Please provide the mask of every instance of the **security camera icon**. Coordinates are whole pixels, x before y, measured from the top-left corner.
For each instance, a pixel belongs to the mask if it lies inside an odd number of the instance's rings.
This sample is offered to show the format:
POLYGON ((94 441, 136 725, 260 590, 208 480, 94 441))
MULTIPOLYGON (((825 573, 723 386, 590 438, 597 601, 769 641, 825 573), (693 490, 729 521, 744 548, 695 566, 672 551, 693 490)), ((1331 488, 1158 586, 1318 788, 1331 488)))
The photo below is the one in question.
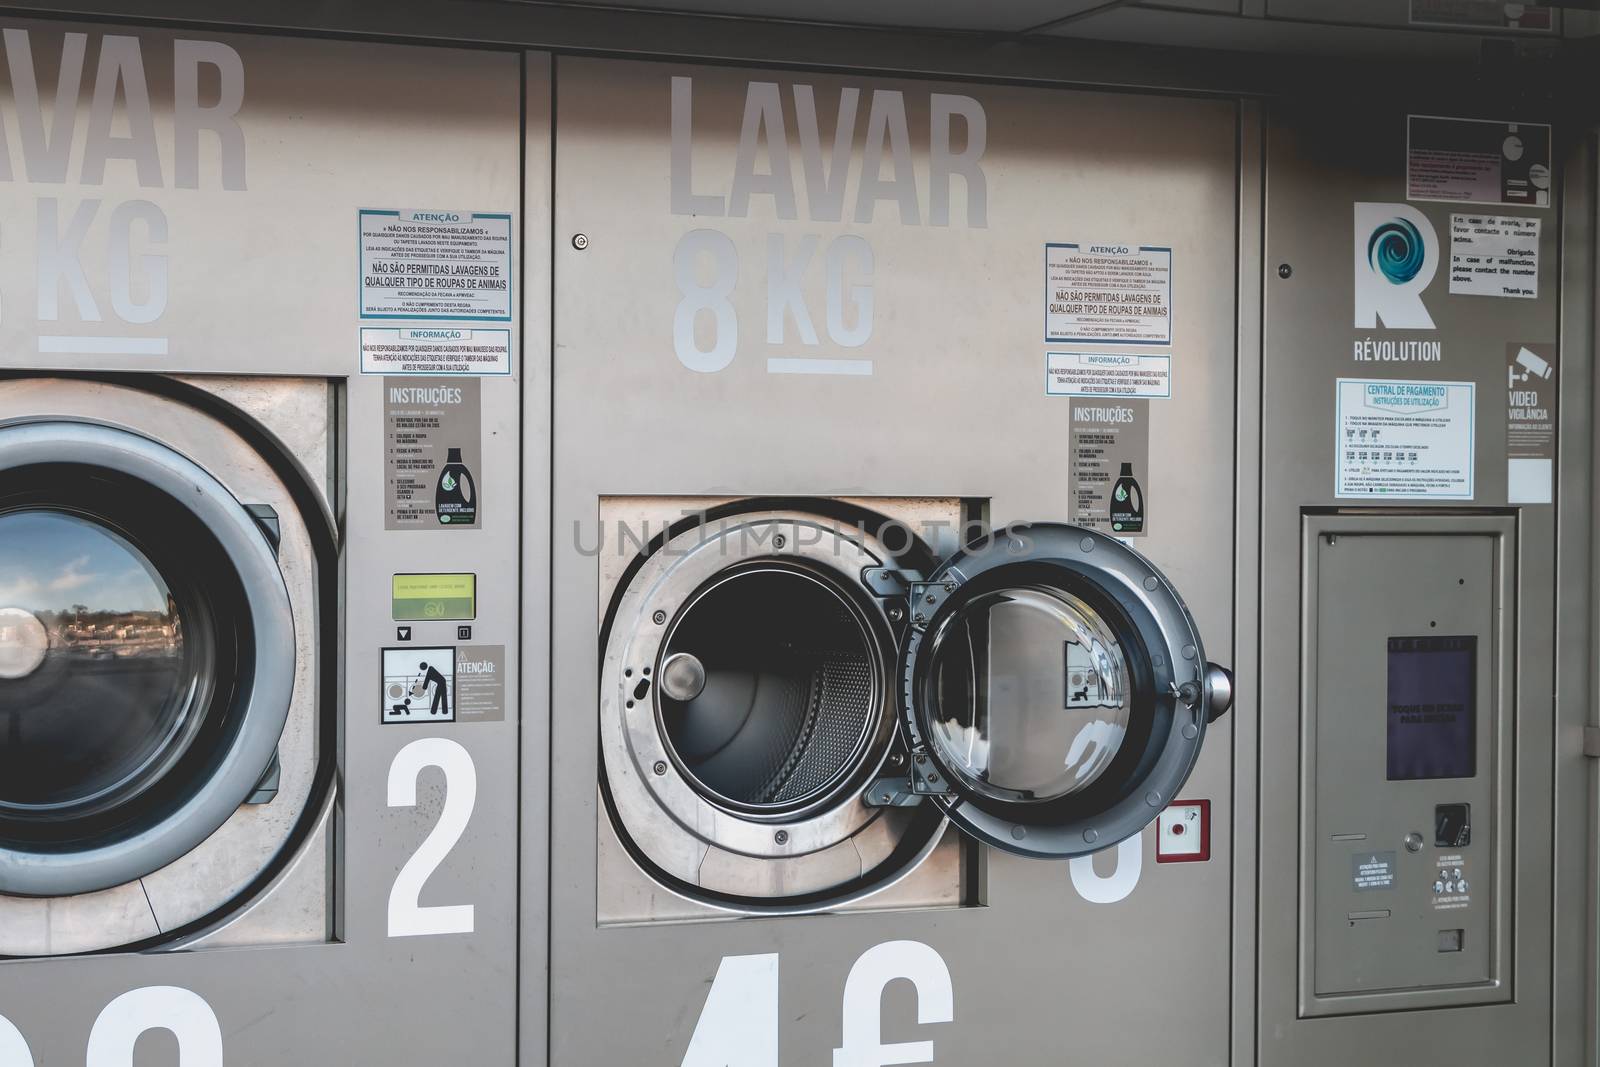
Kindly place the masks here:
POLYGON ((1552 377, 1554 369, 1548 362, 1525 347, 1521 347, 1513 363, 1508 369, 1508 384, 1513 387, 1519 382, 1524 382, 1533 377, 1547 380, 1552 377))

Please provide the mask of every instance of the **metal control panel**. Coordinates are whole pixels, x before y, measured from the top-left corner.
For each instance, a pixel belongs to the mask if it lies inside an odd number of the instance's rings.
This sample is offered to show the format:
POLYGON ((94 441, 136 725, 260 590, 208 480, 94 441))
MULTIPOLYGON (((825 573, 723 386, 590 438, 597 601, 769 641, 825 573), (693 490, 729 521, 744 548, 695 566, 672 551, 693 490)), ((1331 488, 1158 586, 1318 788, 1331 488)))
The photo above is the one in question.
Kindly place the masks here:
POLYGON ((1502 903, 1509 884, 1501 858, 1514 844, 1503 770, 1511 725, 1509 626, 1515 529, 1510 517, 1396 513, 1377 515, 1308 515, 1305 520, 1305 750, 1301 1013, 1317 1015, 1502 1001, 1512 996, 1508 976, 1509 936, 1502 903))

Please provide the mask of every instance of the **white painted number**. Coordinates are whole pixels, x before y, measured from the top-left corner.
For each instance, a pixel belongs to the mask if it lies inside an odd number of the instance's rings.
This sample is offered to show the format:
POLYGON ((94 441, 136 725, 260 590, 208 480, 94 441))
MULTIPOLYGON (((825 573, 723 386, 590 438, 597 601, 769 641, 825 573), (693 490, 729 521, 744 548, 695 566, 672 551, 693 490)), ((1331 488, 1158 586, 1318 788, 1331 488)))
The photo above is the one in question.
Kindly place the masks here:
POLYGON ((1094 855, 1074 856, 1069 865, 1071 882, 1081 897, 1088 902, 1098 904, 1117 903, 1130 895, 1140 879, 1143 851, 1141 833, 1120 842, 1116 850, 1116 866, 1111 876, 1103 877, 1094 870, 1094 855))
MULTIPOLYGON (((953 983, 947 966, 936 950, 920 942, 903 940, 883 943, 868 950, 854 963, 845 981, 842 1003, 841 1047, 833 1051, 833 1067, 888 1067, 892 1065, 934 1062, 934 1041, 884 1043, 881 1032, 881 994, 893 980, 906 979, 916 988, 918 1024, 949 1022, 953 1019, 953 983)), ((776 953, 726 957, 721 960, 680 1067, 779 1067, 779 957, 776 953)))
POLYGON ((20 1031, 5 1017, 0 1016, 0 1063, 10 1067, 34 1067, 34 1061, 29 1046, 20 1031))
POLYGON ((179 1049, 178 1067, 222 1067, 224 1060, 221 1030, 216 1016, 205 1000, 191 990, 170 986, 150 986, 124 993, 106 1006, 94 1023, 88 1041, 85 1067, 133 1067, 135 1045, 142 1034, 153 1029, 166 1029, 176 1037, 179 1049))
POLYGON ((415 740, 398 752, 388 773, 387 802, 390 807, 414 807, 417 801, 417 783, 423 769, 434 766, 445 773, 446 797, 436 826, 400 871, 391 890, 388 905, 388 936, 395 937, 473 932, 475 911, 472 904, 422 907, 419 900, 423 886, 464 833, 474 807, 477 787, 475 767, 470 755, 458 742, 438 737, 415 740))
POLYGON ((779 955, 770 954, 723 957, 680 1067, 779 1067, 779 955))
POLYGON ((881 1025, 881 1003, 883 990, 895 979, 911 980, 917 991, 917 1015, 919 1024, 950 1022, 953 1018, 953 986, 949 970, 941 956, 927 944, 902 939, 877 945, 858 958, 846 980, 843 998, 841 1047, 834 1051, 833 1067, 885 1067, 891 1065, 934 1062, 933 1040, 882 1044, 881 1025))
POLYGON ((698 229, 683 235, 674 251, 674 274, 681 297, 674 314, 674 346, 677 357, 687 368, 701 372, 717 372, 728 366, 736 355, 738 339, 736 310, 728 299, 736 286, 738 274, 738 256, 732 240, 720 231, 698 229), (710 350, 700 349, 696 335, 697 318, 702 311, 709 312, 713 318, 714 338, 710 350), (699 261, 703 255, 709 255, 712 267, 712 281, 702 286, 698 278, 699 261))

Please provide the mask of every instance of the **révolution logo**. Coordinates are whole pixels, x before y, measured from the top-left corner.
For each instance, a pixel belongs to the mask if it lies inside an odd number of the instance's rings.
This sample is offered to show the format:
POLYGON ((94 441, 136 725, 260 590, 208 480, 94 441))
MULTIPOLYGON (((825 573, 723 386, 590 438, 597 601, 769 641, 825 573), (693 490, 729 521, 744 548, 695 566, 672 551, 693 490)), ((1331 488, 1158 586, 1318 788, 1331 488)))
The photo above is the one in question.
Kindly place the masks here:
POLYGON ((1357 202, 1354 207, 1354 325, 1358 328, 1374 328, 1381 322, 1384 327, 1402 329, 1432 329, 1436 326, 1420 295, 1434 279, 1439 260, 1438 238, 1431 222, 1417 209, 1405 204, 1357 202))

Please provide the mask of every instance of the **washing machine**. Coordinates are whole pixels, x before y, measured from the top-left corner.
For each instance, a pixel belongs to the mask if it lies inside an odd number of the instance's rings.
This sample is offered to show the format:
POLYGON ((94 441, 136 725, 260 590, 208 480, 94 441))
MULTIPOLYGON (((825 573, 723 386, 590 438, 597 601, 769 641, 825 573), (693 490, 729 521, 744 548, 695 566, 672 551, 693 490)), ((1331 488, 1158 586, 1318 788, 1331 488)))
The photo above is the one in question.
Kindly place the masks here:
POLYGON ((522 135, 523 54, 8 18, 0 24, 0 109, 29 134, 4 140, 0 314, 0 1063, 213 1067, 304 1063, 509 1061, 515 1038, 518 672, 521 373, 517 223, 522 135), (398 101, 392 87, 413 79, 431 86, 426 102, 398 101))
POLYGON ((0 652, 0 840, 0 954, 40 956, 184 943, 200 937, 322 940, 327 934, 328 818, 333 792, 333 688, 337 608, 337 535, 329 502, 330 408, 326 382, 16 377, 0 382, 0 652), (213 927, 273 889, 300 897, 259 935, 213 933, 213 927))
MULTIPOLYGON (((1116 537, 1061 523, 1015 523, 991 530, 975 500, 700 499, 604 501, 600 528, 622 541, 657 530, 616 578, 603 634, 599 702, 602 788, 616 841, 650 879, 682 899, 731 914, 794 914, 851 907, 958 905, 974 888, 960 838, 1030 858, 1067 859, 1102 851, 1140 832, 1179 793, 1199 754, 1206 727, 1232 704, 1231 675, 1206 659, 1197 626, 1177 592, 1156 566, 1116 537), (946 861, 903 886, 942 845, 946 861)), ((603 921, 693 915, 653 898, 648 914, 629 913, 629 881, 616 866, 601 903, 603 921)))

